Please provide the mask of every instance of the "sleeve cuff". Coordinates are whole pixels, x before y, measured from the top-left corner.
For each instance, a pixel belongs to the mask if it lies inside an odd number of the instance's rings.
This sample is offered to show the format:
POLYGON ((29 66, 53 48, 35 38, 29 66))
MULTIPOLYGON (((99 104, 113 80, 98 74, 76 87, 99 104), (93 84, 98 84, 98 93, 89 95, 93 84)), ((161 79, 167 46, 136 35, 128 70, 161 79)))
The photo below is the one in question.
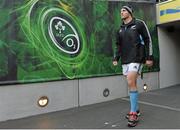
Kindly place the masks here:
POLYGON ((154 59, 153 55, 151 55, 147 57, 146 60, 154 60, 154 59))

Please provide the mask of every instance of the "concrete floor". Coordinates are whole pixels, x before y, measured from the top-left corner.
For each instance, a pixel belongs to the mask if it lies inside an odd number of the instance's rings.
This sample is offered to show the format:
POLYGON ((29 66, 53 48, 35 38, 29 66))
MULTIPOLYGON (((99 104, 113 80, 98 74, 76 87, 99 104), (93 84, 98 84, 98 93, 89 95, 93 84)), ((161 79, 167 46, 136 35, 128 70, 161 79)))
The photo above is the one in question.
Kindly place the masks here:
MULTIPOLYGON (((124 129, 129 128, 127 125, 127 120, 124 118, 129 109, 129 101, 128 97, 127 97, 107 102, 93 105, 77 108, 62 111, 51 113, 20 119, 7 121, 3 122, 0 122, 0 128, 3 129, 51 129, 83 129, 124 129)), ((144 93, 140 94, 139 99, 140 109, 142 114, 140 117, 140 121, 135 128, 142 129, 180 129, 180 86, 176 86, 163 89, 151 91, 144 93)))

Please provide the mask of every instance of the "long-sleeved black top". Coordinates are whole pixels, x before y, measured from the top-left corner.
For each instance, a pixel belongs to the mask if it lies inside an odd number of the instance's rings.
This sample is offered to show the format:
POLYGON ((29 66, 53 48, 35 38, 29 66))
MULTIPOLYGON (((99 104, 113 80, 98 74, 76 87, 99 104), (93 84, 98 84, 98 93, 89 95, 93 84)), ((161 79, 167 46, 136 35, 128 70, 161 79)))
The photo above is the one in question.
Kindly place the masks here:
POLYGON ((135 63, 144 63, 146 59, 147 60, 152 60, 153 58, 152 42, 150 34, 148 29, 144 21, 137 19, 133 18, 133 19, 130 23, 121 25, 119 30, 118 30, 116 38, 117 38, 116 43, 116 51, 114 56, 114 60, 118 61, 121 56, 121 62, 122 64, 135 63))

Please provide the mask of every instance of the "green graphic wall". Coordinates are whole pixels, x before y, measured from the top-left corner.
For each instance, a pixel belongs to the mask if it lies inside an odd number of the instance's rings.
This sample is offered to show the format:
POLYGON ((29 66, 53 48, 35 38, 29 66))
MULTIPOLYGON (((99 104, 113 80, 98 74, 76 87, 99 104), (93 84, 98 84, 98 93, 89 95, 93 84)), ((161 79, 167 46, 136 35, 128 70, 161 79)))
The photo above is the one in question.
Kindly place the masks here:
POLYGON ((120 13, 120 8, 126 4, 130 4, 134 7, 136 17, 145 20, 150 30, 153 42, 153 48, 155 59, 155 66, 150 70, 145 67, 143 72, 154 71, 159 71, 159 52, 157 34, 155 26, 155 5, 150 3, 143 3, 110 1, 92 0, 0 0, 0 33, 1 31, 0 40, 0 84, 7 84, 50 81, 55 80, 73 79, 103 76, 107 76, 121 74, 120 62, 118 67, 114 67, 112 64, 112 60, 115 44, 115 33, 121 24, 120 13))

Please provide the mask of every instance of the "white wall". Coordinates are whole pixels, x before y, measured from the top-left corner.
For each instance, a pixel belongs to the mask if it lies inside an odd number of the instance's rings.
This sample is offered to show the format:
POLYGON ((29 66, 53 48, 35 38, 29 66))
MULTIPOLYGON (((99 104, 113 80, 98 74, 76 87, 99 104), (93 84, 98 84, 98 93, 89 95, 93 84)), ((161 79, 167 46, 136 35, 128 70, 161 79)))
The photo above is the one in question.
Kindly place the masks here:
POLYGON ((160 54, 160 87, 162 88, 171 86, 175 85, 180 84, 180 48, 180 32, 177 30, 176 30, 173 32, 168 32, 165 26, 161 28, 159 26, 158 31, 159 42, 160 54))
MULTIPOLYGON (((119 98, 124 97, 128 95, 127 83, 123 76, 118 75, 118 76, 101 77, 97 78, 92 78, 76 80, 58 81, 54 82, 26 84, 22 85, 10 85, 0 87, 0 121, 10 120, 11 119, 16 119, 45 113, 63 110, 80 106, 103 102, 119 98), (37 100, 42 96, 47 96, 49 99, 49 103, 47 107, 41 109, 37 104, 37 100), (105 88, 109 88, 110 94, 107 98, 103 96, 103 92, 105 88)), ((156 89, 159 87, 158 72, 144 74, 144 82, 139 77, 138 81, 139 91, 143 93, 143 85, 146 81, 149 87, 149 90, 156 89)))
POLYGON ((31 84, 19 85, 1 86, 0 89, 0 121, 3 121, 7 120, 20 118, 39 114, 45 113, 62 110, 70 108, 77 107, 78 105, 78 87, 77 80, 73 80, 69 81, 54 82, 44 83, 37 83, 31 84), (46 96, 49 98, 49 102, 48 106, 44 108, 40 108, 37 104, 38 99, 42 96, 46 96))
MULTIPOLYGON (((80 106, 82 106, 97 103, 111 100, 127 96, 128 94, 128 88, 126 80, 124 76, 120 75, 118 76, 114 76, 97 78, 93 78, 80 80, 79 86, 79 90, 80 102, 79 100, 80 106), (108 88, 110 92, 110 94, 108 97, 104 97, 103 95, 103 91, 107 88, 108 88)), ((157 72, 153 72, 151 73, 145 73, 144 76, 143 80, 139 77, 137 82, 138 90, 140 93, 144 91, 143 86, 145 82, 148 86, 148 90, 152 90, 160 88, 159 87, 159 73, 157 72)))
POLYGON ((111 100, 116 99, 118 98, 127 96, 127 83, 124 78, 123 76, 111 76, 109 77, 93 78, 80 80, 79 85, 80 102, 79 102, 81 107, 82 106, 97 103, 111 100), (103 95, 103 91, 106 89, 109 89, 109 93, 110 92, 108 97, 104 97, 103 95))

